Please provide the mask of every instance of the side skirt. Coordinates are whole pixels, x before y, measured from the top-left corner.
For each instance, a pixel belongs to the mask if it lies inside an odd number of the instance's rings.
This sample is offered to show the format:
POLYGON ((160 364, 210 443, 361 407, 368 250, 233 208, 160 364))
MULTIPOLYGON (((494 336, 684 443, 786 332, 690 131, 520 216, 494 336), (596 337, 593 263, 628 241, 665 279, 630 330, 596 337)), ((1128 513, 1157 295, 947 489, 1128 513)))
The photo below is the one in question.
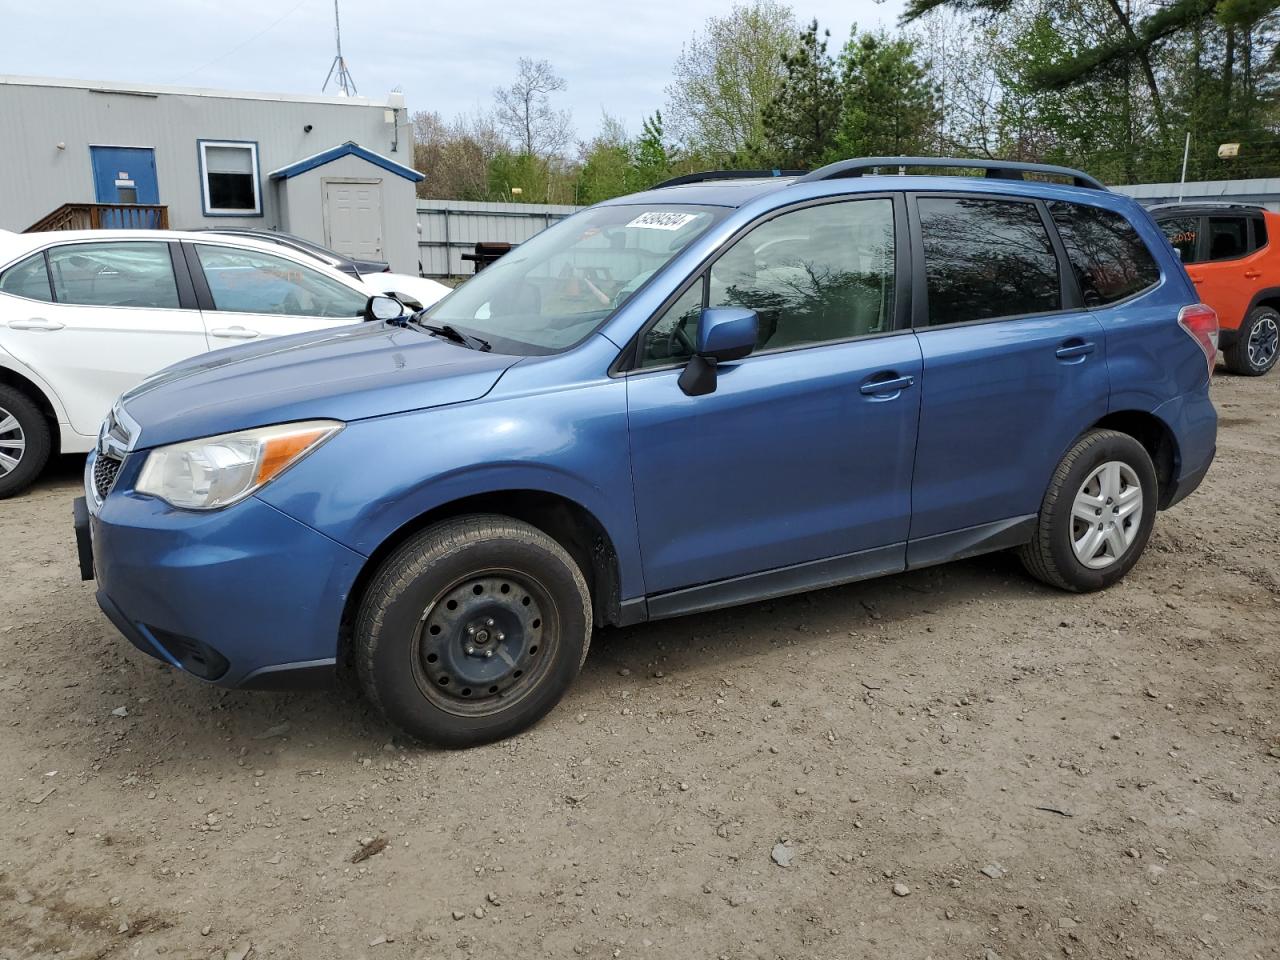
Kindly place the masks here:
POLYGON ((911 570, 1020 546, 1030 542, 1035 533, 1038 517, 1034 514, 997 521, 910 541, 907 550, 907 569, 911 570))
POLYGON ((974 526, 960 530, 832 558, 809 562, 620 602, 619 626, 704 612, 888 575, 1020 546, 1030 541, 1035 531, 1037 515, 1028 515, 974 526))
POLYGON ((661 619, 723 608, 837 585, 904 571, 905 543, 891 545, 828 559, 809 562, 654 595, 647 598, 648 619, 661 619))

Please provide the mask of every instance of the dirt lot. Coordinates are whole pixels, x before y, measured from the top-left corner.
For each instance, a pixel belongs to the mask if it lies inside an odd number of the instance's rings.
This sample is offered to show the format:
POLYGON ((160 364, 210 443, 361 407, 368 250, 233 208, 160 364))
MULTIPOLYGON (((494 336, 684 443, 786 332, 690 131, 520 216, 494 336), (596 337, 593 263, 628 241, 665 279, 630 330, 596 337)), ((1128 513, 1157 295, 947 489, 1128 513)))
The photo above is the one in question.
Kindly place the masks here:
POLYGON ((1213 387, 1222 417, 1218 463, 1198 494, 1160 519, 1148 555, 1123 585, 1082 599, 1036 586, 1004 555, 722 613, 601 634, 570 697, 536 729, 504 745, 443 754, 403 743, 350 694, 263 695, 207 689, 135 653, 109 626, 75 571, 69 506, 79 471, 69 459, 31 494, 0 506, 0 958, 211 957, 362 958, 809 958, 1280 958, 1280 512, 1280 373, 1258 382, 1222 376, 1213 387), (354 864, 361 843, 381 838, 386 849, 354 864))

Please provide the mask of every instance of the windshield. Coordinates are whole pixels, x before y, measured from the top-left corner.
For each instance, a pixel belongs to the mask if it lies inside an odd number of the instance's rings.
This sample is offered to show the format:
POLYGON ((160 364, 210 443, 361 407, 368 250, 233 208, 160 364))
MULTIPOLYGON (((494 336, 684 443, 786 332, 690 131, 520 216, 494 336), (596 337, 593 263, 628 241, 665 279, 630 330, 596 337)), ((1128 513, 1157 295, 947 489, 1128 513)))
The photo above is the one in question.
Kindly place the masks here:
POLYGON ((490 341, 495 352, 534 355, 556 353, 580 343, 660 269, 695 238, 730 211, 726 208, 660 204, 607 206, 589 209, 549 228, 504 256, 427 311, 423 321, 435 325, 450 325, 463 332, 490 341))

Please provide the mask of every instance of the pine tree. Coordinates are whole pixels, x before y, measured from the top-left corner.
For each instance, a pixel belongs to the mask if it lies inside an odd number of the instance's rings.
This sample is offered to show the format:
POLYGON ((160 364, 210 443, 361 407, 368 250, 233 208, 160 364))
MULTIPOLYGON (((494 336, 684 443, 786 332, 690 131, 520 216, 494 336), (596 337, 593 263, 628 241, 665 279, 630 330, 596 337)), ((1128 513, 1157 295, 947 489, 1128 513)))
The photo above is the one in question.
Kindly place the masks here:
POLYGON ((935 141, 939 114, 937 89, 929 77, 928 66, 917 61, 914 42, 905 38, 890 38, 885 32, 857 34, 856 27, 841 55, 843 99, 843 113, 836 141, 838 150, 845 156, 896 156, 928 153, 935 141))
POLYGON ((816 18, 800 34, 794 48, 781 56, 786 72, 780 88, 764 112, 764 131, 769 153, 779 163, 785 166, 802 168, 816 166, 832 158, 841 111, 841 95, 834 64, 827 51, 830 32, 825 30, 820 34, 816 18))

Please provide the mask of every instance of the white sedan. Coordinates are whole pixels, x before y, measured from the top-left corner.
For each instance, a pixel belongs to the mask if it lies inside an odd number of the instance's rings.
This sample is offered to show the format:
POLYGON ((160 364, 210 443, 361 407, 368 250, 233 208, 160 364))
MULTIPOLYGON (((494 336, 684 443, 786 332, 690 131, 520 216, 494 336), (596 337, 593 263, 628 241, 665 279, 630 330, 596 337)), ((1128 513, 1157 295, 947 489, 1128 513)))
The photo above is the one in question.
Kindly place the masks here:
POLYGON ((33 481, 53 452, 78 453, 92 450, 100 425, 116 398, 151 373, 197 354, 246 341, 359 322, 370 294, 399 293, 428 307, 449 289, 432 281, 386 273, 356 279, 303 255, 260 240, 196 232, 100 230, 17 234, 0 231, 0 499, 17 493, 33 481))

